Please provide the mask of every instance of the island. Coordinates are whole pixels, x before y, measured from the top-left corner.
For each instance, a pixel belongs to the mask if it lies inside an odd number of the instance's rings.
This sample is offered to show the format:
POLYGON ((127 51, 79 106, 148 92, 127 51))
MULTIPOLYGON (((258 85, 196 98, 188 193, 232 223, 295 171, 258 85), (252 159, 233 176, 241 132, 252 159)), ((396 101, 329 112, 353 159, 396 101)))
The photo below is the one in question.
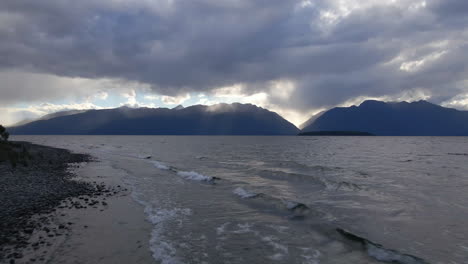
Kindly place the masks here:
POLYGON ((374 134, 366 132, 354 131, 313 131, 311 132, 305 132, 297 134, 300 136, 375 136, 374 134))

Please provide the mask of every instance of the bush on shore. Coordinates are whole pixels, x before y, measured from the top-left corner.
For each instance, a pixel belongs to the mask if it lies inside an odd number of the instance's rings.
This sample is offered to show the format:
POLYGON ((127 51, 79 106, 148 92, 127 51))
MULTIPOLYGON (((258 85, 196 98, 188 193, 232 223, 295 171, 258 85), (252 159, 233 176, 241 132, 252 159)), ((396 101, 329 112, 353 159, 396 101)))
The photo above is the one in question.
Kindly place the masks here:
POLYGON ((0 136, 3 141, 8 141, 9 135, 9 133, 4 126, 0 125, 0 136))
POLYGON ((19 163, 25 166, 29 165, 28 164, 28 160, 32 158, 25 147, 8 141, 9 135, 4 126, 0 125, 0 163, 2 162, 9 161, 12 167, 15 168, 17 165, 19 163))

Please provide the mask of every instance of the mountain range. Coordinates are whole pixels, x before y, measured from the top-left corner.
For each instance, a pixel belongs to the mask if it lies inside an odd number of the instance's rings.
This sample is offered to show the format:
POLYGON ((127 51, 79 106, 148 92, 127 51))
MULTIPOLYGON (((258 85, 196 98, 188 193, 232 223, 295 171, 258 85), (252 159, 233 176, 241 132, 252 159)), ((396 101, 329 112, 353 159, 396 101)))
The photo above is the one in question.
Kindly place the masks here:
POLYGON ((302 132, 326 131, 359 131, 381 136, 468 136, 468 111, 461 111, 454 109, 444 107, 424 101, 410 102, 385 102, 370 100, 362 102, 359 106, 343 107, 337 107, 318 114, 306 122, 302 132))
POLYGON ((306 135, 362 135, 395 136, 468 136, 468 112, 444 107, 424 101, 410 102, 386 102, 367 100, 358 106, 344 107, 336 107, 313 116, 303 124, 303 130, 299 129, 276 113, 251 104, 219 104, 210 106, 198 105, 187 107, 178 106, 172 109, 164 108, 136 108, 122 107, 113 109, 95 110, 65 111, 47 115, 37 120, 23 123, 9 128, 10 134, 63 135, 179 135, 295 135, 299 133, 306 135))
POLYGON ((250 104, 232 103, 234 104, 219 104, 210 106, 198 105, 185 108, 181 106, 172 109, 164 108, 136 108, 122 107, 113 109, 95 110, 90 110, 82 112, 60 112, 32 122, 9 128, 10 133, 18 135, 24 134, 47 135, 294 135, 299 133, 299 129, 276 113, 267 110, 250 104))

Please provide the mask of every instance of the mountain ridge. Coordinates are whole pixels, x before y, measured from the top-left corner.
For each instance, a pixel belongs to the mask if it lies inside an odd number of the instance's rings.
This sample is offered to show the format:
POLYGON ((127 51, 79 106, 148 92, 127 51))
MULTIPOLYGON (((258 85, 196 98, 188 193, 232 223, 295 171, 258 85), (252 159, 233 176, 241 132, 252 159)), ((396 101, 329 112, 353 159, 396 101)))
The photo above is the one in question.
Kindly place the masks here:
POLYGON ((196 105, 183 108, 177 107, 172 109, 166 108, 139 108, 121 107, 112 109, 90 110, 80 113, 68 115, 61 115, 45 120, 39 120, 20 126, 9 128, 10 132, 17 135, 23 134, 40 135, 146 135, 294 135, 299 133, 299 129, 276 113, 251 104, 241 104, 237 103, 229 104, 222 103, 210 106, 196 105))
POLYGON ((413 102, 385 102, 373 100, 368 100, 363 102, 359 106, 343 107, 335 107, 323 113, 301 130, 302 133, 306 132, 329 131, 359 131, 384 136, 468 136, 468 111, 463 111, 445 107, 422 100, 413 102))

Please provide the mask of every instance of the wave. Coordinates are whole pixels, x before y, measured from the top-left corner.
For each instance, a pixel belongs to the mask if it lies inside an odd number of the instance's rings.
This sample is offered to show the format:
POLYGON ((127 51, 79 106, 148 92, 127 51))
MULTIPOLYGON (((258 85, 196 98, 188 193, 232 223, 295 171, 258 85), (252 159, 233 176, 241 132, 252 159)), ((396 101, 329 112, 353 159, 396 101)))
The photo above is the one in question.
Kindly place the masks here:
POLYGON ((413 160, 411 159, 407 159, 405 160, 401 160, 397 162, 406 163, 413 162, 413 160))
POLYGON ((199 181, 212 182, 216 179, 214 177, 208 176, 192 171, 177 171, 177 175, 178 175, 185 179, 190 180, 199 181))
POLYGON ((133 199, 144 207, 144 211, 147 219, 153 226, 149 243, 153 258, 163 264, 181 264, 184 262, 177 258, 176 252, 176 247, 167 240, 164 239, 165 224, 175 221, 176 219, 192 214, 191 210, 186 208, 173 208, 171 209, 155 208, 149 203, 139 198, 137 193, 133 190, 132 195, 133 199))
POLYGON ((468 156, 468 153, 448 153, 448 155, 461 156, 468 156))
POLYGON ((161 162, 157 161, 151 161, 152 164, 157 168, 163 170, 169 170, 170 168, 170 167, 161 162))
POLYGON ((284 204, 285 202, 286 207, 291 213, 291 215, 289 215, 289 218, 293 220, 302 219, 306 217, 310 212, 310 208, 304 204, 299 202, 291 201, 283 201, 284 204))
POLYGON ((189 209, 174 208, 169 210, 170 209, 157 209, 149 207, 145 207, 145 212, 147 215, 148 220, 152 223, 154 227, 151 233, 150 244, 150 249, 153 253, 152 256, 157 260, 161 261, 162 264, 178 264, 183 262, 177 259, 176 254, 176 250, 174 246, 170 243, 161 239, 163 237, 164 225, 165 223, 172 222, 182 216, 191 214, 191 210, 189 209))
POLYGON ((359 191, 367 189, 358 184, 346 181, 335 181, 331 179, 327 179, 323 177, 307 174, 303 174, 283 171, 279 170, 262 170, 257 173, 260 177, 275 180, 285 181, 292 182, 297 181, 301 182, 314 183, 325 189, 339 191, 337 190, 346 191, 359 191))
POLYGON ((261 238, 261 241, 267 244, 277 251, 278 252, 268 257, 269 258, 276 261, 281 260, 287 255, 289 254, 289 252, 288 247, 278 242, 279 239, 275 237, 270 235, 271 236, 265 236, 261 238))
POLYGON ((181 177, 187 180, 199 181, 206 182, 214 184, 215 180, 219 180, 221 178, 215 177, 207 176, 194 171, 179 171, 177 168, 170 166, 167 165, 162 162, 154 160, 151 160, 152 156, 150 155, 145 155, 139 154, 135 155, 125 155, 114 153, 110 153, 112 154, 116 154, 116 155, 146 160, 158 169, 163 170, 167 170, 175 173, 181 177))
POLYGON ((311 175, 307 174, 303 174, 291 172, 288 172, 280 170, 269 170, 263 169, 265 170, 255 171, 254 173, 263 178, 267 178, 268 179, 285 181, 292 182, 290 181, 309 182, 313 182, 322 186, 322 187, 326 187, 326 186, 323 180, 316 176, 311 175))
POLYGON ((258 196, 258 194, 251 192, 248 191, 240 187, 237 187, 237 188, 233 190, 233 193, 241 197, 242 198, 252 198, 258 196))
POLYGON ((359 191, 364 189, 364 188, 357 184, 345 181, 336 182, 330 181, 327 187, 331 187, 331 188, 336 190, 355 191, 359 191))
MULTIPOLYGON (((175 168, 176 167, 169 166, 159 161, 152 160, 148 161, 153 164, 157 169, 163 170, 167 170, 171 171, 175 173, 179 176, 187 180, 199 181, 211 183, 214 183, 215 180, 221 179, 217 177, 207 176, 194 171, 180 171, 175 168)), ((151 157, 150 155, 149 158, 148 158, 144 156, 143 155, 144 159, 150 159, 151 157)))
POLYGON ((340 234, 347 239, 355 242, 360 244, 367 253, 371 257, 379 261, 392 263, 403 264, 429 264, 425 260, 408 254, 401 253, 395 250, 385 248, 381 245, 373 242, 369 240, 356 235, 341 228, 337 228, 336 231, 340 234))
POLYGON ((299 202, 291 201, 283 201, 283 202, 288 210, 293 211, 300 211, 309 210, 309 206, 308 208, 305 204, 299 202))
POLYGON ((270 162, 271 166, 279 169, 290 168, 312 169, 316 166, 312 166, 292 160, 274 160, 270 162))
POLYGON ((254 193, 246 190, 240 187, 233 190, 234 195, 235 194, 246 200, 247 205, 251 206, 256 208, 265 209, 269 212, 276 213, 287 217, 294 220, 299 219, 304 219, 311 211, 309 207, 303 203, 284 199, 278 198, 262 193, 254 193))

